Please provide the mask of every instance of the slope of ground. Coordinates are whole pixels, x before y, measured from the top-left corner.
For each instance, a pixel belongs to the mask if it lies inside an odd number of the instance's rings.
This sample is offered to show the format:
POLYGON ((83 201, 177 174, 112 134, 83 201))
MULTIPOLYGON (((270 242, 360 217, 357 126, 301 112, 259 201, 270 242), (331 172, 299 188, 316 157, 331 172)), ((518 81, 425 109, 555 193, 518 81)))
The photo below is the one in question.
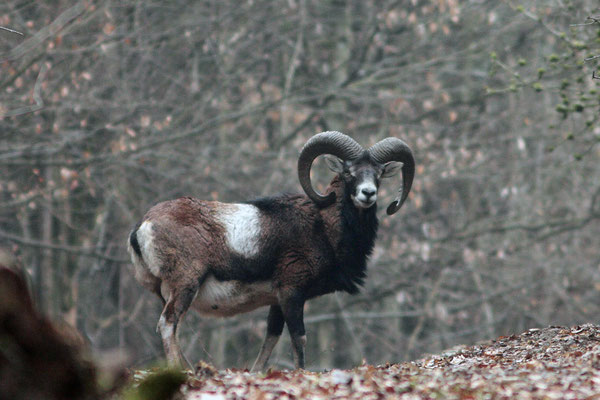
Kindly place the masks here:
POLYGON ((509 399, 571 399, 600 398, 600 327, 592 325, 570 327, 551 327, 543 329, 532 329, 521 334, 509 336, 471 346, 460 346, 439 355, 434 355, 412 362, 376 366, 364 365, 351 370, 336 370, 320 373, 304 371, 273 371, 258 375, 238 370, 217 371, 208 366, 202 366, 183 389, 186 399, 216 400, 223 399, 357 399, 363 400, 388 398, 416 399, 425 398, 470 399, 502 398, 509 399))

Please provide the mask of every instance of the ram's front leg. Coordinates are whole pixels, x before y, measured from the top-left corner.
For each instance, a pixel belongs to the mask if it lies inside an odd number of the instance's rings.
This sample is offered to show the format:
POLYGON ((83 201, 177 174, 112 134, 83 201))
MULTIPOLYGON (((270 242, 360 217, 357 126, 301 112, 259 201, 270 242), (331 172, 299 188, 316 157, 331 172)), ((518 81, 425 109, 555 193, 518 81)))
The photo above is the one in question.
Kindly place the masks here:
POLYGON ((303 310, 305 301, 305 297, 299 292, 296 292, 283 300, 281 305, 284 318, 291 338, 294 361, 296 369, 304 369, 305 363, 305 346, 306 342, 305 329, 303 319, 303 310))
POLYGON ((259 371, 264 369, 272 352, 273 349, 277 343, 282 333, 284 324, 284 318, 280 305, 271 305, 267 322, 267 333, 259 354, 251 370, 253 372, 259 371))

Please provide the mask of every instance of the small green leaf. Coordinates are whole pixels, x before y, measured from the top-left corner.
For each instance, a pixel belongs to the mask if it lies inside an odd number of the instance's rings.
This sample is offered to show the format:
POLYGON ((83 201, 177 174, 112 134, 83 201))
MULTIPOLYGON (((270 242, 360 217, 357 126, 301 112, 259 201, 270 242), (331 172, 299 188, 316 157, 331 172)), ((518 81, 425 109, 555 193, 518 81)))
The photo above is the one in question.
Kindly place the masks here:
POLYGON ((568 115, 569 111, 568 107, 563 104, 559 104, 561 105, 556 106, 555 110, 560 113, 562 114, 563 118, 566 118, 568 115))
POLYGON ((537 71, 538 75, 538 79, 541 79, 546 71, 544 68, 539 68, 537 71))

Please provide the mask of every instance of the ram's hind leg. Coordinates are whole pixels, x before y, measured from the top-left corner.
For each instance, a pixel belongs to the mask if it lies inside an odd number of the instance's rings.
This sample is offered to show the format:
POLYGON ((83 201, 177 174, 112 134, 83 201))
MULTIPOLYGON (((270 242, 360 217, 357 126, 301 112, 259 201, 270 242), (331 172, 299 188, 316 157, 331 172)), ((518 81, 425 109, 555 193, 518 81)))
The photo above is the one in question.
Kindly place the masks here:
POLYGON ((267 333, 259 354, 251 370, 253 372, 259 371, 264 369, 272 352, 273 349, 277 343, 282 333, 284 325, 284 318, 280 305, 271 305, 267 322, 267 333))
POLYGON ((160 333, 168 363, 171 367, 182 367, 181 352, 178 340, 178 324, 190 306, 195 296, 198 289, 198 284, 186 286, 172 289, 160 317, 157 328, 160 333))

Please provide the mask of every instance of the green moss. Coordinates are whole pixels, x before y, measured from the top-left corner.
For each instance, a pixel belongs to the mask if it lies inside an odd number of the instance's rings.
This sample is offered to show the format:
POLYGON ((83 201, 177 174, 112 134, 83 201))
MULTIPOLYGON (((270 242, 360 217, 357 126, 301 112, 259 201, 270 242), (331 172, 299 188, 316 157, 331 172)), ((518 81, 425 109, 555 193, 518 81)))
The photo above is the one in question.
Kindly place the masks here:
POLYGON ((136 388, 133 388, 126 392, 124 398, 126 400, 165 400, 172 399, 175 394, 179 391, 180 386, 186 382, 187 376, 183 371, 167 369, 156 372, 143 379, 136 388))

